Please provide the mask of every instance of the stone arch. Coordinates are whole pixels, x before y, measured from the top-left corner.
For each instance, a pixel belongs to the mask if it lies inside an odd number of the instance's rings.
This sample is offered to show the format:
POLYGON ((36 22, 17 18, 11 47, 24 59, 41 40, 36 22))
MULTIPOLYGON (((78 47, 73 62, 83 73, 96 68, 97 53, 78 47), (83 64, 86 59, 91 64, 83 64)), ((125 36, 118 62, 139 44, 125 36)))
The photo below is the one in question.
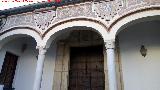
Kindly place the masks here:
POLYGON ((101 21, 85 18, 74 18, 76 19, 71 19, 55 24, 51 26, 53 27, 51 27, 46 31, 42 37, 43 37, 43 45, 47 47, 49 47, 54 37, 50 37, 52 36, 56 36, 55 34, 60 31, 65 30, 67 28, 79 26, 92 28, 102 36, 103 40, 105 40, 108 33, 107 32, 107 28, 105 24, 104 25, 101 21))
POLYGON ((6 43, 11 40, 13 39, 11 38, 19 37, 20 36, 24 36, 24 35, 32 37, 36 42, 38 47, 39 46, 40 46, 42 39, 41 38, 41 34, 37 31, 32 28, 26 27, 15 27, 13 28, 12 28, 1 33, 0 34, 0 40, 1 44, 0 47, 1 47, 6 43))
MULTIPOLYGON (((101 22, 100 21, 86 18, 77 18, 75 19, 69 19, 61 22, 57 24, 54 24, 44 33, 43 38, 43 46, 46 46, 46 48, 50 48, 48 49, 48 53, 50 49, 51 50, 53 49, 51 48, 55 46, 56 50, 55 53, 56 57, 55 58, 55 64, 54 73, 52 89, 59 90, 60 88, 64 90, 67 89, 68 82, 69 79, 65 77, 68 76, 69 70, 69 64, 70 58, 69 60, 70 52, 69 54, 70 50, 71 44, 67 43, 69 42, 66 43, 57 39, 57 37, 59 37, 67 32, 72 31, 85 30, 87 31, 87 30, 99 35, 102 42, 103 43, 100 43, 101 45, 104 44, 103 41, 106 39, 107 35, 108 34, 106 25, 101 22), (60 76, 59 72, 60 73, 64 74, 62 75, 64 76, 63 83, 59 84, 58 82, 61 82, 61 79, 56 76, 60 76), (57 67, 62 67, 66 66, 65 71, 65 72, 57 67), (61 58, 65 61, 64 63, 61 59, 60 61, 59 58, 61 58), (50 44, 53 42, 56 42, 56 44, 50 44), (61 60, 63 63, 63 65, 61 64, 61 60), (60 51, 60 50, 64 50, 65 51, 60 51), (78 30, 77 29, 78 26, 78 30), (103 38, 103 40, 101 39, 103 38), (59 53, 60 52, 62 53, 59 53)), ((105 74, 107 74, 106 69, 104 71, 105 74)), ((105 57, 104 55, 104 59, 107 59, 105 57)), ((105 65, 104 68, 106 65, 106 63, 103 64, 105 65)), ((107 82, 106 78, 105 81, 106 82, 107 82)), ((81 46, 80 44, 78 47, 81 46)), ((105 63, 106 60, 104 60, 105 63)), ((88 45, 83 45, 86 46, 88 45)), ((103 50, 102 53, 104 52, 103 50)), ((108 87, 107 85, 106 88, 108 87)), ((71 33, 70 35, 72 35, 71 33)), ((84 32, 85 34, 85 31, 84 32)), ((72 44, 73 46, 73 43, 72 44)))
POLYGON ((109 35, 109 37, 107 38, 111 39, 115 39, 115 38, 118 33, 119 32, 120 32, 123 27, 127 27, 129 25, 134 22, 135 24, 138 20, 139 21, 143 19, 145 20, 144 18, 152 17, 160 15, 160 7, 151 7, 149 8, 148 8, 137 10, 133 12, 131 12, 122 16, 117 19, 110 25, 108 29, 109 35))

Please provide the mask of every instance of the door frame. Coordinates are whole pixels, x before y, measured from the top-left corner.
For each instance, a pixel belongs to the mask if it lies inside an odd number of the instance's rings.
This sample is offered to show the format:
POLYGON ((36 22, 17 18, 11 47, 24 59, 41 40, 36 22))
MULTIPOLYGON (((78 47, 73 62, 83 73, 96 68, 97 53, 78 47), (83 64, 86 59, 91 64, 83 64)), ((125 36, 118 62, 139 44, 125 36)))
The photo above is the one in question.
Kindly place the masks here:
MULTIPOLYGON (((76 47, 80 47, 79 45, 77 46, 77 44, 75 45, 72 43, 67 43, 63 41, 59 42, 57 44, 56 56, 55 65, 54 73, 53 82, 52 90, 68 90, 69 82, 69 76, 70 60, 70 47, 76 47)), ((107 62, 107 56, 105 47, 103 44, 103 49, 104 63, 104 67, 105 83, 105 90, 108 90, 108 77, 107 62)))

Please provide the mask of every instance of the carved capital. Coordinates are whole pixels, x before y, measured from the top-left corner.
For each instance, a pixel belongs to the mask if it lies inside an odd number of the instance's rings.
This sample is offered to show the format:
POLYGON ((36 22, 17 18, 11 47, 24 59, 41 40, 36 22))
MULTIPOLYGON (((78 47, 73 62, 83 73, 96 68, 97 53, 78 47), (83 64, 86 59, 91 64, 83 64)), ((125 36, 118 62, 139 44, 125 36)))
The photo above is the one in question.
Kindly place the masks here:
POLYGON ((106 39, 105 44, 106 49, 114 49, 115 47, 115 40, 107 40, 106 39))
POLYGON ((45 55, 46 51, 47 53, 47 48, 43 46, 39 46, 35 47, 39 50, 39 55, 45 55))

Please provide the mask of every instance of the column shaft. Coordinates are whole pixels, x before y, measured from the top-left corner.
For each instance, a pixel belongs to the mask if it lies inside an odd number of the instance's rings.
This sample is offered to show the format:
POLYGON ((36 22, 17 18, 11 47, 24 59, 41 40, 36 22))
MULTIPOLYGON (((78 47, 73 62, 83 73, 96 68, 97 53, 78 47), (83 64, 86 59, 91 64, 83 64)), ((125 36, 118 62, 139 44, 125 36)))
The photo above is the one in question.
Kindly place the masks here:
POLYGON ((41 86, 42 77, 44 64, 45 56, 46 50, 43 48, 39 48, 39 52, 37 64, 36 70, 34 83, 33 90, 40 90, 41 86))
POLYGON ((117 82, 116 75, 116 68, 115 55, 115 51, 114 50, 115 46, 114 42, 115 43, 114 41, 107 41, 105 47, 106 45, 107 58, 107 62, 108 74, 109 86, 109 90, 118 90, 117 82))

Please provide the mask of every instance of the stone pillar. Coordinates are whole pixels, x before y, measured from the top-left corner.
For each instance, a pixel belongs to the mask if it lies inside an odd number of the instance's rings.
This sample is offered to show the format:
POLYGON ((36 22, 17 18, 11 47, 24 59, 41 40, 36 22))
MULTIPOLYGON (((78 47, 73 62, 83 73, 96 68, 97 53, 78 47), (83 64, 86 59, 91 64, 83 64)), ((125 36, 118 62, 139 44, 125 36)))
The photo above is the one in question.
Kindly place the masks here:
POLYGON ((106 51, 107 55, 107 63, 108 75, 109 89, 110 90, 118 90, 118 88, 116 76, 116 66, 115 55, 115 51, 114 53, 115 49, 114 51, 115 47, 115 41, 113 40, 109 40, 105 42, 106 51))
POLYGON ((36 70, 34 82, 33 90, 40 90, 41 86, 42 77, 43 71, 44 62, 46 50, 46 48, 42 47, 37 47, 38 51, 39 49, 39 53, 38 57, 36 70))

